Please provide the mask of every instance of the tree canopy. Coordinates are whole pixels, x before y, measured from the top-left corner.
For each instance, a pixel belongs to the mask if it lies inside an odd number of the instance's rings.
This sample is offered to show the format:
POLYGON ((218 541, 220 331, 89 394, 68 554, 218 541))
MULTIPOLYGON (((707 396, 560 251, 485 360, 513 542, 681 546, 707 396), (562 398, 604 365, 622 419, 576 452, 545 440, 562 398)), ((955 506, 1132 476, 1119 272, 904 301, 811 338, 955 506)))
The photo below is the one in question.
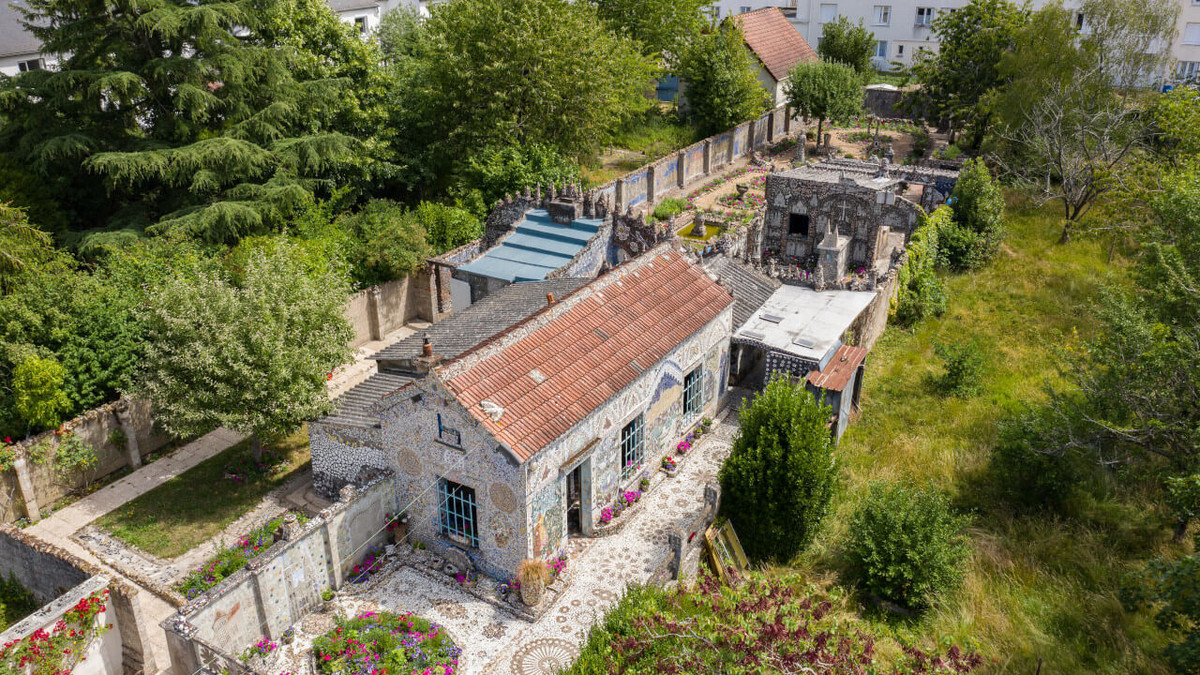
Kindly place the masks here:
POLYGON ((843 15, 839 15, 835 20, 824 24, 817 50, 821 59, 850 66, 861 75, 865 75, 872 70, 872 62, 875 52, 876 40, 874 34, 865 27, 862 20, 855 24, 843 15))
POLYGON ((689 40, 703 31, 707 19, 702 12, 711 4, 710 0, 681 0, 677 2, 646 2, 642 0, 589 0, 596 8, 598 14, 616 34, 628 36, 641 44, 646 55, 657 57, 667 68, 672 68, 689 40))
POLYGON ((760 115, 768 104, 768 95, 757 80, 758 63, 746 48, 740 30, 731 22, 727 22, 707 34, 695 35, 683 51, 678 68, 679 75, 686 84, 686 106, 688 113, 700 127, 703 134, 712 134, 729 128, 760 115))
POLYGON ((817 142, 820 143, 824 124, 827 120, 838 121, 847 120, 861 113, 863 98, 863 88, 862 79, 852 67, 841 63, 825 62, 798 63, 790 72, 786 86, 788 104, 805 117, 818 119, 817 142))

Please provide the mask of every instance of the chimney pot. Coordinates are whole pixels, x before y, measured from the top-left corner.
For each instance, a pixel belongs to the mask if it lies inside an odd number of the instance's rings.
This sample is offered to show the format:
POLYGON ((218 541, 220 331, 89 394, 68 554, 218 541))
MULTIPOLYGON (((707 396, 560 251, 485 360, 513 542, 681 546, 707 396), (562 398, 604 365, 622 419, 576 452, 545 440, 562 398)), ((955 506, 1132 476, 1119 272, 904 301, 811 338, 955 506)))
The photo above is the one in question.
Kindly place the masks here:
POLYGON ((547 301, 548 305, 552 305, 555 304, 555 297, 553 293, 547 293, 546 298, 547 296, 547 301))
POLYGON ((423 356, 428 357, 433 356, 433 346, 431 341, 428 335, 425 335, 423 340, 422 351, 423 356))

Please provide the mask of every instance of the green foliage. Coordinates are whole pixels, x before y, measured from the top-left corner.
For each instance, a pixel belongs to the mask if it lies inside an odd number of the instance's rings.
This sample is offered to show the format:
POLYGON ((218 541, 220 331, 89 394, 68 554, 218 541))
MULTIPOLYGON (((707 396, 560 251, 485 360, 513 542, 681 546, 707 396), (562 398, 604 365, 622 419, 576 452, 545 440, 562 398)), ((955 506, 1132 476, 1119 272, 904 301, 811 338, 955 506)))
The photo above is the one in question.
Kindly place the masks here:
POLYGON ((158 425, 178 437, 198 436, 221 426, 261 438, 276 438, 330 409, 325 375, 350 359, 348 343, 354 334, 342 314, 347 290, 344 280, 332 270, 316 275, 289 243, 283 243, 273 252, 254 252, 236 285, 228 273, 214 272, 173 276, 148 292, 145 306, 138 313, 146 328, 146 356, 135 392, 153 404, 158 425))
POLYGON ((60 480, 70 480, 78 474, 85 478, 85 482, 89 482, 87 473, 98 465, 97 450, 72 431, 59 435, 58 444, 54 451, 53 466, 55 472, 60 480))
POLYGON ((387 11, 382 17, 374 34, 384 58, 392 64, 399 64, 410 58, 417 56, 421 49, 420 42, 423 37, 422 28, 422 18, 418 9, 404 5, 398 5, 387 11))
POLYGON ((687 206, 687 200, 682 198, 666 198, 659 201, 656 205, 652 216, 657 220, 664 221, 668 220, 673 216, 685 210, 687 206))
POLYGON ((699 35, 705 27, 706 20, 702 12, 710 4, 709 0, 682 0, 678 2, 647 3, 642 0, 588 0, 596 6, 598 15, 603 19, 614 33, 630 37, 642 45, 643 53, 658 59, 670 67, 682 52, 686 51, 688 39, 699 35))
POLYGON ((1186 476, 1175 476, 1166 478, 1166 504, 1181 529, 1186 528, 1189 523, 1200 516, 1200 473, 1186 476))
POLYGON ((935 341, 934 352, 944 363, 945 372, 937 380, 937 387, 947 395, 970 396, 977 394, 982 382, 985 368, 983 351, 977 342, 969 340, 947 343, 935 341))
MULTIPOLYGON (((1192 675, 1200 672, 1200 555, 1188 555, 1177 560, 1159 559, 1150 563, 1144 571, 1129 578, 1122 594, 1122 604, 1132 611, 1144 608, 1153 608, 1157 626, 1175 639, 1164 651, 1167 661, 1177 673, 1192 675)), ((1200 547, 1200 536, 1196 544, 1200 547)))
POLYGON ((954 216, 949 227, 942 228, 940 242, 940 256, 942 263, 955 270, 966 270, 975 269, 989 262, 998 251, 1004 235, 1004 199, 998 184, 994 180, 982 160, 966 160, 948 204, 952 204, 954 216))
POLYGON ((351 243, 348 254, 352 277, 361 288, 404 277, 419 269, 433 252, 429 245, 427 234, 418 218, 404 206, 387 200, 371 200, 357 213, 346 215, 338 219, 338 224, 348 236, 351 243))
POLYGON ((757 80, 758 64, 745 46, 740 30, 730 21, 707 33, 694 35, 682 53, 678 69, 679 76, 686 84, 686 109, 704 135, 717 133, 760 115, 767 108, 768 96, 757 80))
POLYGON ((160 230, 178 229, 214 242, 232 242, 243 236, 277 229, 306 197, 336 181, 377 179, 392 170, 375 158, 377 147, 367 142, 382 115, 369 109, 385 88, 378 78, 378 52, 351 33, 320 0, 211 0, 132 4, 115 1, 31 0, 22 11, 46 50, 64 56, 57 68, 25 72, 0 84, 0 112, 7 122, 0 132, 0 155, 44 178, 79 228, 140 229, 157 222, 160 230))
POLYGON ((517 194, 526 188, 532 188, 539 183, 546 188, 552 183, 558 185, 579 180, 579 168, 576 163, 550 146, 535 142, 524 145, 496 145, 485 148, 470 157, 463 172, 463 180, 467 188, 480 191, 485 204, 490 206, 507 195, 517 194))
POLYGON ((953 118, 957 127, 967 129, 966 147, 975 149, 980 146, 992 118, 995 93, 1002 83, 999 68, 1002 55, 1015 45, 1017 33, 1028 23, 1028 10, 1007 0, 972 0, 968 4, 954 12, 940 12, 933 25, 933 34, 940 44, 937 52, 920 50, 912 68, 913 78, 923 85, 917 96, 929 109, 931 117, 941 119, 953 118))
POLYGON ((482 0, 478 2, 453 2, 436 5, 424 26, 419 55, 407 61, 400 76, 399 129, 422 165, 448 166, 474 154, 476 147, 544 144, 567 156, 579 156, 598 147, 619 124, 652 105, 644 94, 657 72, 652 63, 641 55, 641 46, 629 38, 611 34, 591 3, 562 0, 482 0))
POLYGON ((945 287, 936 270, 939 262, 941 232, 952 226, 953 210, 947 206, 941 206, 930 215, 924 215, 910 239, 907 251, 907 259, 898 272, 898 296, 895 308, 895 319, 900 326, 912 327, 923 319, 944 314, 947 299, 945 287))
POLYGON ((5 203, 0 203, 0 293, 5 292, 15 283, 15 279, 32 264, 44 258, 51 247, 49 235, 30 224, 24 210, 5 203))
POLYGON ((416 218, 426 232, 428 242, 435 254, 443 253, 475 240, 483 235, 483 224, 467 210, 453 206, 449 206, 433 202, 421 202, 413 212, 416 218))
POLYGON ((818 532, 833 493, 837 476, 833 453, 833 443, 827 425, 831 408, 804 388, 792 384, 782 377, 777 377, 739 413, 740 429, 730 453, 719 473, 722 494, 721 511, 736 527, 748 557, 755 561, 774 560, 784 563, 806 548, 818 532))
POLYGON ((914 610, 928 610, 938 596, 955 587, 962 579, 965 563, 970 554, 970 545, 962 533, 968 519, 954 514, 948 499, 941 493, 931 488, 918 488, 906 484, 878 482, 872 485, 851 518, 847 546, 847 558, 855 573, 858 585, 868 594, 914 610))
POLYGON ((995 486, 1003 500, 1020 511, 1060 511, 1073 490, 1083 476, 1078 459, 1060 448, 1055 441, 1072 422, 1055 415, 1053 410, 1044 406, 1029 406, 1018 413, 1000 421, 998 439, 989 459, 990 483, 995 486))
MULTIPOLYGON (((250 560, 267 551, 274 542, 274 533, 283 525, 285 516, 281 515, 256 528, 247 534, 239 538, 235 545, 221 548, 216 554, 174 586, 176 590, 190 600, 197 597, 244 567, 250 560)), ((309 518, 303 514, 297 514, 298 522, 303 524, 309 518)))
POLYGON ((851 66, 839 63, 825 62, 799 63, 790 71, 786 88, 788 104, 804 117, 818 120, 817 138, 819 143, 823 132, 823 125, 827 120, 837 122, 849 120, 857 116, 861 112, 864 94, 862 78, 851 66))
POLYGON ((972 672, 984 661, 980 656, 951 647, 943 653, 931 653, 906 645, 904 650, 878 648, 887 640, 868 627, 832 610, 841 599, 836 592, 828 596, 796 574, 769 577, 751 572, 747 580, 730 588, 703 574, 694 589, 667 590, 654 585, 628 586, 620 600, 590 632, 578 658, 564 675, 650 674, 655 673, 719 673, 731 675, 800 672, 828 675, 839 673, 864 672, 892 675, 923 673, 941 675, 972 672))
POLYGON ((70 403, 63 389, 65 370, 56 360, 30 356, 19 363, 13 370, 12 387, 15 410, 18 417, 30 429, 38 429, 56 427, 62 420, 62 416, 70 410, 70 403))
POLYGON ((825 23, 822 28, 821 38, 818 44, 818 53, 822 60, 848 65, 861 75, 865 76, 873 70, 872 63, 876 48, 876 41, 874 33, 865 28, 861 18, 856 26, 845 15, 839 15, 834 21, 825 23))
POLYGON ((369 612, 351 619, 335 618, 336 628, 314 639, 313 646, 318 672, 324 675, 337 675, 362 668, 365 663, 367 670, 376 669, 391 673, 414 672, 453 672, 460 651, 443 628, 425 619, 409 614, 394 614, 390 612, 369 612))
POLYGON ((16 578, 10 570, 7 578, 0 576, 0 630, 5 630, 38 609, 40 605, 33 596, 16 578))

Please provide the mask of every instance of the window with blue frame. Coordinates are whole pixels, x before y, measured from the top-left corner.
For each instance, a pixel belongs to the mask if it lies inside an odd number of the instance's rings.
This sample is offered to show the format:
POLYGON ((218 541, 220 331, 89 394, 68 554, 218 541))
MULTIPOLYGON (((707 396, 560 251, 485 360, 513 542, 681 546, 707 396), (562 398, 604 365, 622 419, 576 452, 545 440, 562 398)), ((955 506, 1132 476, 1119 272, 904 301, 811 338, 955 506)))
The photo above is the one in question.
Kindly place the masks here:
POLYGON ((477 512, 474 489, 443 478, 438 481, 441 532, 452 539, 472 547, 478 547, 477 512))
POLYGON ((458 447, 462 447, 460 432, 456 429, 445 425, 442 415, 439 412, 437 416, 438 430, 438 439, 442 442, 458 447))
POLYGON ((703 376, 703 366, 699 366, 685 376, 683 396, 683 411, 684 415, 690 415, 699 413, 702 406, 701 396, 703 376))
POLYGON ((622 477, 626 478, 634 473, 642 465, 644 454, 643 414, 640 414, 622 429, 621 440, 622 477))

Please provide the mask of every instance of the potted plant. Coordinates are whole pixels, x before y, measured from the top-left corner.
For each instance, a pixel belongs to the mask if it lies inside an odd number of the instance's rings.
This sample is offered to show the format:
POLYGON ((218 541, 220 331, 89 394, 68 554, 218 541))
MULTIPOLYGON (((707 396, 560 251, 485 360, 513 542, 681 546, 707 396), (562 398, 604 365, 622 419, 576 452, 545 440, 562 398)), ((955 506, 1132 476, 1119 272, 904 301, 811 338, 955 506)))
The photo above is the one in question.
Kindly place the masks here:
POLYGON ((545 588, 550 579, 550 571, 545 561, 532 559, 523 560, 518 569, 518 580, 520 584, 520 593, 522 601, 528 606, 536 606, 542 599, 545 588))
POLYGON ((645 492, 649 489, 651 482, 650 474, 647 472, 643 472, 640 479, 639 484, 639 489, 641 492, 645 492))
POLYGON ((295 627, 290 627, 284 631, 281 636, 281 642, 286 645, 286 644, 290 644, 294 641, 295 633, 295 627))
POLYGON ((409 516, 405 511, 394 515, 390 513, 385 514, 385 521, 390 537, 391 544, 399 544, 406 538, 408 530, 408 522, 409 516))
POLYGON ((670 476, 675 476, 678 469, 677 461, 672 456, 666 456, 662 458, 661 466, 662 470, 670 476))
POLYGON ((335 596, 332 587, 327 587, 321 591, 321 595, 323 611, 327 613, 332 612, 335 606, 334 599, 335 596))

